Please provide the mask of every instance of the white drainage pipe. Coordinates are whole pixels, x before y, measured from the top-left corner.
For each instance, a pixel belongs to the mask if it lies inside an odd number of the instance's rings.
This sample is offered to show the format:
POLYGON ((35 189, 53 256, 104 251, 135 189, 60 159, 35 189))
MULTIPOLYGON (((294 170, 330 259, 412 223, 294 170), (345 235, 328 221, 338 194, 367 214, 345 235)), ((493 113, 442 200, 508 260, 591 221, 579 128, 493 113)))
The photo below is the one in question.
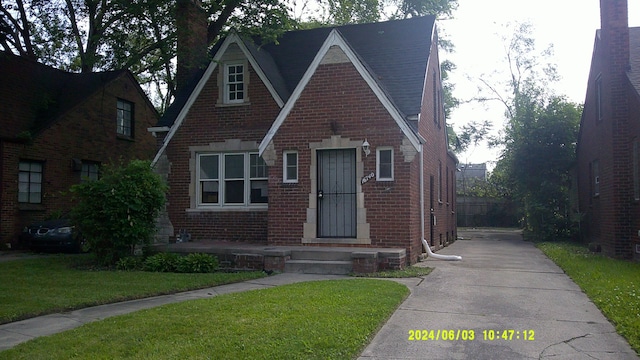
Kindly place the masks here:
POLYGON ((422 243, 429 257, 431 257, 435 259, 451 261, 461 261, 463 257, 456 255, 447 255, 437 254, 432 252, 429 245, 425 239, 422 239, 422 243))

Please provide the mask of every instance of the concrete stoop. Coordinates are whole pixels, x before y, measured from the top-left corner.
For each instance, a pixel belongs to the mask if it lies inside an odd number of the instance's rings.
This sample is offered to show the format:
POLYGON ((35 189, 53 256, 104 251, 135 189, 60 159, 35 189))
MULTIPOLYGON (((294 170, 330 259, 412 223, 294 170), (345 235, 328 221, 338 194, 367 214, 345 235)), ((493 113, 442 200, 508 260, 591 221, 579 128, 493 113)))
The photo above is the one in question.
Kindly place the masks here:
POLYGON ((166 244, 156 248, 161 251, 185 254, 193 252, 200 252, 207 253, 217 256, 222 267, 231 270, 261 270, 291 273, 312 274, 341 275, 352 273, 370 273, 383 270, 389 270, 404 269, 407 263, 406 250, 399 248, 326 247, 296 246, 271 246, 221 243, 217 242, 188 242, 186 243, 166 244))

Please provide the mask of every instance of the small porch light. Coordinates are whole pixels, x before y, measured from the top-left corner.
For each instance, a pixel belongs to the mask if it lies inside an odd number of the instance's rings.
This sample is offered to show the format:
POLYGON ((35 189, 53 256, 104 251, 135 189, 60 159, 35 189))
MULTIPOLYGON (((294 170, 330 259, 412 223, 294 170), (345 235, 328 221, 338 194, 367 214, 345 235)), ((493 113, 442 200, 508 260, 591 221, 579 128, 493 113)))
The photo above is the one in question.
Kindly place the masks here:
POLYGON ((370 145, 366 138, 362 144, 362 149, 366 157, 367 156, 370 154, 370 145))

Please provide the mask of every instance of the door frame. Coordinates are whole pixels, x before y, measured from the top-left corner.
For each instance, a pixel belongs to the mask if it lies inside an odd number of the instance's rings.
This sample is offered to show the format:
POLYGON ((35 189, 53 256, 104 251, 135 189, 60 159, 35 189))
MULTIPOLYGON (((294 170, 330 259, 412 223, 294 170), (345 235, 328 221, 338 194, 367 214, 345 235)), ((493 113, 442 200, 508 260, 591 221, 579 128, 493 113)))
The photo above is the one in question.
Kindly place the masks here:
POLYGON ((349 138, 344 138, 340 135, 335 135, 317 142, 309 143, 310 154, 309 181, 310 189, 309 194, 309 204, 307 210, 307 218, 303 226, 303 237, 300 243, 307 244, 358 244, 367 245, 371 244, 370 231, 370 225, 367 221, 366 211, 362 189, 362 184, 359 180, 364 176, 364 170, 362 146, 363 139, 353 140, 349 138), (355 149, 356 163, 355 173, 356 181, 356 238, 318 238, 318 201, 317 150, 331 150, 333 149, 355 149))

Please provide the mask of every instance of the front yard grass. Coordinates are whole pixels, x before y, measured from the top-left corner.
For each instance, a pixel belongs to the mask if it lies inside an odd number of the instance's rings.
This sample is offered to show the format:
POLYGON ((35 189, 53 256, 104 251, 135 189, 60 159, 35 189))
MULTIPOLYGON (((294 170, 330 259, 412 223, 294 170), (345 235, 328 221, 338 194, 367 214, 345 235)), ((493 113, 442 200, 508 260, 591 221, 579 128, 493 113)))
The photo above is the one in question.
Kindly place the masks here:
POLYGON ((70 331, 30 341, 0 353, 0 359, 37 359, 41 358, 70 359, 140 359, 203 359, 207 358, 226 359, 344 359, 355 358, 371 340, 375 333, 409 294, 408 287, 392 281, 375 279, 348 279, 300 283, 272 288, 224 295, 212 298, 171 304, 88 324, 70 331))
POLYGON ((625 337, 636 352, 640 353, 640 263, 618 260, 591 253, 586 247, 574 244, 564 243, 541 243, 536 245, 567 274, 576 283, 615 326, 618 333, 625 337))
POLYGON ((49 257, 9 261, 0 263, 0 324, 41 315, 91 306, 190 290, 259 278, 267 275, 261 272, 190 274, 139 272, 103 271, 89 268, 91 254, 83 255, 53 255, 49 257))

